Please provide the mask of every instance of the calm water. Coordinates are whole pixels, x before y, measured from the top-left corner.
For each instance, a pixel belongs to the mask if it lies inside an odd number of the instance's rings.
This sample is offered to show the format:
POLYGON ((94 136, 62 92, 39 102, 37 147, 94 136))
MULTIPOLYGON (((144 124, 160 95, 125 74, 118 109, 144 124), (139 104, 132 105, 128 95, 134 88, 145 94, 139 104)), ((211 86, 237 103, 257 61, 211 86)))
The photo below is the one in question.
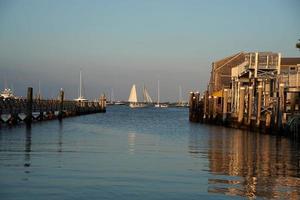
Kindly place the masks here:
POLYGON ((64 119, 62 123, 51 121, 33 124, 31 130, 26 130, 25 126, 0 130, 0 199, 149 199, 207 199, 282 198, 300 199, 300 147, 283 138, 246 132, 238 130, 198 124, 190 124, 187 119, 188 115, 188 109, 142 109, 132 110, 122 106, 109 107, 106 114, 96 114, 64 119))

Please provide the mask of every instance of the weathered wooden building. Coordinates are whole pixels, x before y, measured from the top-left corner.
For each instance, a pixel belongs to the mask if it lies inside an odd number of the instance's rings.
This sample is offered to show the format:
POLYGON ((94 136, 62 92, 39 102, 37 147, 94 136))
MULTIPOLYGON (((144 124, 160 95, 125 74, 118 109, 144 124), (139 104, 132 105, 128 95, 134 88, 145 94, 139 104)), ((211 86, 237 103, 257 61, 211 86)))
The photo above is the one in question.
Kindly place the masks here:
MULTIPOLYGON (((207 89, 201 98, 199 97, 202 106, 201 111, 200 118, 192 121, 219 121, 236 125, 241 126, 255 127, 261 129, 268 130, 273 129, 277 131, 281 131, 288 125, 294 129, 299 128, 298 117, 300 113, 300 58, 283 58, 280 53, 268 52, 241 52, 212 63, 212 68, 210 80, 207 89)), ((198 98, 193 93, 192 97, 198 98)), ((196 102, 191 99, 191 103, 196 102)))

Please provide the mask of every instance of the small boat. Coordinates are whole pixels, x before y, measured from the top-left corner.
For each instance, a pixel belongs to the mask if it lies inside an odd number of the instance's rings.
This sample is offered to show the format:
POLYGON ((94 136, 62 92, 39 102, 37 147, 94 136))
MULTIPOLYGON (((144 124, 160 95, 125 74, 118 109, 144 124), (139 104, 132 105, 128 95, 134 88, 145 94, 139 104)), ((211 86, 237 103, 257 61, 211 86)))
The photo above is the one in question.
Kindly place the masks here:
POLYGON ((0 93, 0 97, 4 98, 5 99, 15 99, 15 97, 12 90, 8 88, 6 88, 0 93))
POLYGON ((128 101, 130 103, 129 106, 131 108, 143 108, 147 106, 146 104, 138 102, 137 95, 136 87, 134 83, 133 86, 132 86, 128 101))
POLYGON ((125 105, 125 103, 120 101, 117 101, 113 103, 116 105, 125 105))
POLYGON ((115 103, 110 101, 106 101, 106 105, 114 105, 115 103))
POLYGON ((166 108, 170 106, 167 104, 163 104, 159 103, 161 104, 155 104, 155 107, 158 108, 166 108))

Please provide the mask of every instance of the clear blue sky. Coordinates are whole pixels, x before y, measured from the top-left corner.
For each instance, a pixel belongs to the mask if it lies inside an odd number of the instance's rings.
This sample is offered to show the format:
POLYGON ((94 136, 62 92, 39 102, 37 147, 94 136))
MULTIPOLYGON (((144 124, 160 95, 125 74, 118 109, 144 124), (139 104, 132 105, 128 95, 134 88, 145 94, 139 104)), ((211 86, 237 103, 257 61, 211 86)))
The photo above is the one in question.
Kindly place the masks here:
POLYGON ((162 100, 178 100, 178 88, 180 84, 186 94, 189 90, 203 90, 206 86, 210 73, 211 62, 241 51, 268 51, 281 52, 285 57, 300 56, 300 52, 295 48, 295 44, 300 37, 300 0, 254 0, 250 1, 234 0, 150 0, 146 1, 113 0, 93 1, 51 0, 47 1, 41 0, 0 0, 0 87, 3 88, 5 80, 14 87, 18 95, 24 95, 27 86, 32 86, 37 89, 39 79, 45 96, 55 96, 61 87, 65 89, 68 98, 72 98, 77 96, 79 77, 79 69, 83 68, 85 93, 90 98, 98 97, 101 92, 108 92, 113 88, 116 99, 127 99, 133 82, 140 88, 144 82, 155 100, 157 79, 160 80, 162 100))

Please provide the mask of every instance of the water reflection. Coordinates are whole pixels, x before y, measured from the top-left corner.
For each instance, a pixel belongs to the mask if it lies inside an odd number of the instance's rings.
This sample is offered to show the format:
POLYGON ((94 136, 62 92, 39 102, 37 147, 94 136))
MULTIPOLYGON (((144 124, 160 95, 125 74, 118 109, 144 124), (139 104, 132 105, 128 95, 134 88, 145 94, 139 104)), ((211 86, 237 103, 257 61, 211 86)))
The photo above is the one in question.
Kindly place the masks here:
POLYGON ((135 150, 136 135, 137 134, 133 132, 129 132, 128 135, 128 149, 130 154, 134 154, 135 150))
MULTIPOLYGON (((221 127, 213 127, 207 131, 209 139, 208 144, 207 154, 209 162, 209 170, 213 176, 208 181, 208 192, 215 193, 253 198, 259 197, 268 198, 291 198, 300 199, 300 186, 299 145, 290 143, 292 142, 288 139, 238 130, 226 129, 226 133, 221 127)), ((190 143, 190 151, 194 152, 195 144, 200 144, 194 141, 190 143)))
POLYGON ((24 158, 24 163, 25 171, 23 172, 27 173, 30 173, 29 167, 31 166, 31 145, 32 141, 31 130, 31 126, 29 125, 27 125, 25 131, 26 129, 25 136, 25 141, 24 158))
POLYGON ((198 133, 199 128, 198 124, 190 124, 189 127, 189 152, 192 157, 195 158, 202 156, 204 155, 202 154, 200 154, 203 149, 205 149, 204 143, 203 145, 203 140, 202 135, 198 133))
POLYGON ((58 137, 58 147, 57 152, 61 153, 62 152, 63 138, 63 121, 61 120, 59 120, 59 124, 58 137))

